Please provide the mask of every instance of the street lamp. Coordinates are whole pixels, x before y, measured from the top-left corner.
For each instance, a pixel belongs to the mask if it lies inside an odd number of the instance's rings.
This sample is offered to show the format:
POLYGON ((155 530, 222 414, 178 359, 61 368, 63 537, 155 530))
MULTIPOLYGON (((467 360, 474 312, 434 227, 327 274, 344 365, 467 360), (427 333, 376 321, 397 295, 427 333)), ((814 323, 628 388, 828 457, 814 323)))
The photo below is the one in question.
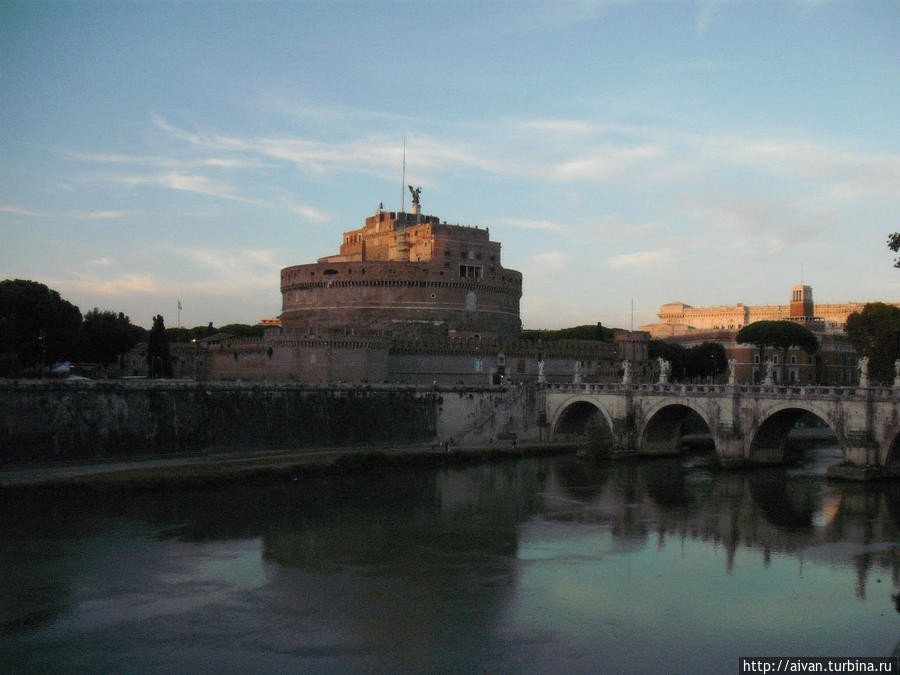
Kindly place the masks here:
POLYGON ((45 330, 41 328, 38 338, 41 348, 41 361, 40 378, 43 379, 44 378, 46 351, 45 330))

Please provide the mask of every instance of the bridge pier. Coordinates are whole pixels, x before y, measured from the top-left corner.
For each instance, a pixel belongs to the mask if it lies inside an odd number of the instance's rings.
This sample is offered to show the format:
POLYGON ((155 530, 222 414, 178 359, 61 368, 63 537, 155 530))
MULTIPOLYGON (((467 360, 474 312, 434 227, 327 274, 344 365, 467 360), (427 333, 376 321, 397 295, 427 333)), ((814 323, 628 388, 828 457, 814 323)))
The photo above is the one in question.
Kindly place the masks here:
POLYGON ((827 473, 828 477, 846 480, 863 481, 878 480, 885 477, 885 468, 879 461, 880 447, 869 430, 854 430, 846 432, 844 450, 846 462, 835 466, 829 467, 827 473))
POLYGON ((719 459, 719 465, 728 468, 735 468, 745 466, 749 463, 745 453, 745 438, 739 427, 733 423, 720 423, 716 429, 714 435, 715 449, 719 459))

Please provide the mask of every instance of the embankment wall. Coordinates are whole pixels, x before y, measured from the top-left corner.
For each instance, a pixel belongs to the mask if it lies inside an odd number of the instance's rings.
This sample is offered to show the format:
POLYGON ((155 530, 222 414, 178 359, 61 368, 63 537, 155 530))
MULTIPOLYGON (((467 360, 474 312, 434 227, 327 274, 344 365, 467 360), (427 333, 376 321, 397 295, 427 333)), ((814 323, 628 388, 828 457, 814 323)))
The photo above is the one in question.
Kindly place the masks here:
POLYGON ((457 444, 489 441, 504 433, 518 432, 521 437, 534 422, 534 398, 517 389, 511 394, 498 388, 479 389, 419 387, 390 385, 314 387, 294 384, 174 381, 0 381, 0 466, 183 454, 210 450, 252 450, 383 444, 435 443, 449 440, 457 444))

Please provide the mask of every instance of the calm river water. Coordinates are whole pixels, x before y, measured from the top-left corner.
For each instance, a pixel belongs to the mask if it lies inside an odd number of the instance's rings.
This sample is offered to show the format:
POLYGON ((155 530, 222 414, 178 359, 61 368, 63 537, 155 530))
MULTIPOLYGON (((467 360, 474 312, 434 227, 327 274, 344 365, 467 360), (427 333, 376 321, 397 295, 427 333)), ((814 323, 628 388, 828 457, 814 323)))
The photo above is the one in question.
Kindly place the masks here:
POLYGON ((449 470, 410 470, 302 480, 275 486, 251 486, 122 497, 66 498, 39 496, 2 504, 2 580, 0 584, 0 658, 6 672, 555 672, 736 672, 739 656, 890 656, 900 636, 900 526, 900 485, 837 485, 823 480, 821 466, 835 459, 826 451, 817 461, 801 469, 714 474, 686 467, 687 459, 591 464, 572 458, 535 459, 449 470))

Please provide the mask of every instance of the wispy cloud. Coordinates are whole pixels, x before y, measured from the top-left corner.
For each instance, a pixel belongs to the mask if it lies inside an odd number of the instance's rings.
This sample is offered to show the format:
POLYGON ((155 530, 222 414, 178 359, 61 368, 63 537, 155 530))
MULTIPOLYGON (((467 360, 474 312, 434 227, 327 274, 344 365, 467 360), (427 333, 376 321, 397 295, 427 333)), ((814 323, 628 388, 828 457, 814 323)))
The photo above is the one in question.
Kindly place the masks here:
POLYGON ((77 275, 75 280, 63 280, 51 281, 53 286, 62 290, 94 295, 106 298, 128 297, 136 295, 147 295, 164 296, 173 294, 171 288, 161 284, 150 275, 135 273, 121 275, 115 274, 100 276, 96 274, 85 274, 77 275))
POLYGON ((548 251, 534 255, 532 267, 538 267, 544 272, 557 272, 562 270, 566 267, 567 257, 566 253, 559 251, 548 251))
POLYGON ((560 180, 597 181, 607 181, 648 163, 658 161, 664 157, 665 151, 662 146, 653 144, 634 147, 615 147, 611 146, 595 149, 581 157, 558 163, 551 168, 551 175, 560 180))
POLYGON ((104 220, 119 219, 134 216, 140 212, 134 211, 108 210, 104 210, 100 211, 77 212, 73 214, 73 217, 83 220, 104 220))
POLYGON ((260 204, 259 200, 242 197, 233 193, 233 189, 229 186, 201 175, 178 172, 170 172, 149 176, 122 176, 111 178, 112 181, 128 185, 156 185, 164 188, 251 203, 260 204))
POLYGON ((501 217, 493 220, 499 225, 521 229, 546 231, 564 234, 568 234, 572 232, 571 226, 567 224, 553 221, 543 220, 535 220, 501 217))
POLYGON ((520 123, 523 127, 545 133, 571 135, 581 135, 593 132, 595 129, 590 123, 578 120, 553 120, 547 119, 545 120, 535 120, 527 121, 520 123))
POLYGON ((46 214, 40 212, 32 209, 6 205, 0 205, 0 212, 31 217, 44 217, 46 214))
POLYGON ((221 297, 251 298, 262 293, 271 294, 277 287, 277 270, 284 266, 284 262, 279 257, 279 252, 267 249, 230 249, 207 247, 197 247, 158 245, 158 250, 191 263, 192 269, 198 270, 194 276, 203 281, 192 281, 178 286, 221 297))
POLYGON ((793 244, 804 243, 820 238, 828 229, 833 215, 821 212, 809 212, 803 206, 791 201, 766 197, 745 197, 726 200, 699 197, 682 205, 681 212, 699 225, 700 229, 707 234, 711 232, 718 233, 736 245, 761 248, 771 252, 782 249, 785 242, 793 244))
POLYGON ((227 169, 240 169, 263 168, 273 165, 256 160, 219 157, 205 157, 190 159, 136 154, 132 155, 100 153, 65 152, 66 156, 75 160, 100 164, 125 164, 139 167, 160 168, 183 170, 205 167, 227 169))
POLYGON ((632 267, 643 267, 657 265, 666 256, 663 252, 656 250, 649 250, 617 255, 609 259, 609 265, 616 269, 632 267))
POLYGON ((330 215, 314 207, 303 205, 290 205, 290 210, 300 218, 301 222, 308 222, 316 225, 324 223, 330 220, 330 215))
POLYGON ((697 34, 700 36, 704 35, 709 29, 715 17, 718 13, 720 8, 721 2, 714 0, 708 0, 701 5, 698 15, 696 26, 697 34))

